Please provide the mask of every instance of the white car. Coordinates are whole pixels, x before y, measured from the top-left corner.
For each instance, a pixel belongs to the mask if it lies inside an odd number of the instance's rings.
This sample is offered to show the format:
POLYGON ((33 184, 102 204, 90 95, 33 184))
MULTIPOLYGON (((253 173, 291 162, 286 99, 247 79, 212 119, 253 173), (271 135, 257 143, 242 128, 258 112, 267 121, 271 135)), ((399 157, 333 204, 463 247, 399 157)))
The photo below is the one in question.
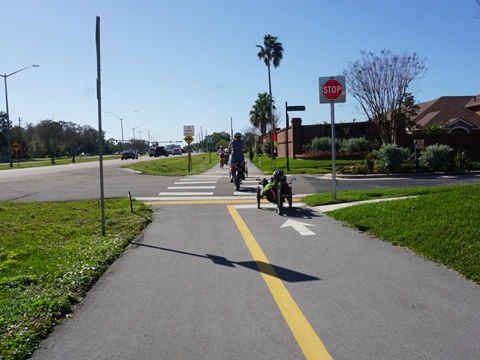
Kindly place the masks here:
POLYGON ((173 148, 172 151, 172 156, 175 155, 182 155, 181 149, 179 148, 173 148))

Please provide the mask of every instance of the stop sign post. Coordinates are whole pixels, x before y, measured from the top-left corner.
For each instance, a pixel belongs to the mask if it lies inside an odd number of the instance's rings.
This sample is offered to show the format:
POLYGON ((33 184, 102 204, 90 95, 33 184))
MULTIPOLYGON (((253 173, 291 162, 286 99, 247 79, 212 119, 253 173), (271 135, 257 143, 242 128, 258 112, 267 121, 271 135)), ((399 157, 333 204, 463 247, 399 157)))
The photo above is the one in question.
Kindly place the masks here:
POLYGON ((332 148, 331 152, 332 160, 332 195, 333 199, 336 199, 336 166, 335 143, 335 126, 334 103, 342 103, 346 102, 346 97, 345 76, 340 76, 334 77, 319 77, 320 97, 320 103, 330 103, 331 113, 331 138, 332 148))

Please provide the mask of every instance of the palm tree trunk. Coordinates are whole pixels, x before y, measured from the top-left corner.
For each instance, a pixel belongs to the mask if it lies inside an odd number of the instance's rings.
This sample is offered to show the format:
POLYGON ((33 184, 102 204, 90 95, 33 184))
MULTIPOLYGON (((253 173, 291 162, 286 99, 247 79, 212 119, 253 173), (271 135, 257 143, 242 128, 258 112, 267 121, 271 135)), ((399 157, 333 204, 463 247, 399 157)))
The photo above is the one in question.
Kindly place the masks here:
POLYGON ((270 111, 270 121, 272 129, 271 134, 270 140, 271 148, 271 159, 273 159, 274 149, 273 140, 273 136, 275 129, 274 124, 273 107, 272 94, 271 81, 270 62, 268 62, 267 66, 268 70, 269 90, 270 111))
POLYGON ((262 119, 261 124, 261 135, 264 136, 265 136, 267 132, 266 131, 266 120, 264 119, 262 119))

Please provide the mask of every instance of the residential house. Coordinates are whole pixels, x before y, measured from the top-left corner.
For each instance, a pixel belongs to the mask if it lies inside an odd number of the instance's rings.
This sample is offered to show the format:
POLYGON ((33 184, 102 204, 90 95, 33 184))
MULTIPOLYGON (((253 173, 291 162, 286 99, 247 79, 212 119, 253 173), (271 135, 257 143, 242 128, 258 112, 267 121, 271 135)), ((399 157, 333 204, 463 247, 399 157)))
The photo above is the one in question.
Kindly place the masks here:
POLYGON ((433 126, 440 126, 445 127, 449 134, 466 134, 480 132, 480 94, 475 96, 443 96, 433 100, 418 104, 419 108, 417 112, 417 116, 411 119, 424 129, 433 126))

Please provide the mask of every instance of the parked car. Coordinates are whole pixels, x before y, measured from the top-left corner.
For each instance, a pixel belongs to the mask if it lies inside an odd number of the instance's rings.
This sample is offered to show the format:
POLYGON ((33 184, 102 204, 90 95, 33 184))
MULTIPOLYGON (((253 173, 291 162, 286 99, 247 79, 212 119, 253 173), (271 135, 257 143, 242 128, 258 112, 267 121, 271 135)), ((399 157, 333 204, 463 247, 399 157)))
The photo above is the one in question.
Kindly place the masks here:
POLYGON ((177 155, 182 155, 182 153, 180 148, 173 148, 172 151, 172 156, 177 155))
POLYGON ((164 146, 158 146, 155 148, 155 152, 154 156, 157 157, 164 155, 163 156, 167 157, 169 156, 168 152, 164 146))
POLYGON ((154 157, 155 155, 155 147, 153 147, 149 149, 149 157, 154 157))
POLYGON ((125 160, 130 158, 131 159, 138 159, 138 155, 135 151, 131 150, 124 150, 121 154, 121 160, 125 160))

